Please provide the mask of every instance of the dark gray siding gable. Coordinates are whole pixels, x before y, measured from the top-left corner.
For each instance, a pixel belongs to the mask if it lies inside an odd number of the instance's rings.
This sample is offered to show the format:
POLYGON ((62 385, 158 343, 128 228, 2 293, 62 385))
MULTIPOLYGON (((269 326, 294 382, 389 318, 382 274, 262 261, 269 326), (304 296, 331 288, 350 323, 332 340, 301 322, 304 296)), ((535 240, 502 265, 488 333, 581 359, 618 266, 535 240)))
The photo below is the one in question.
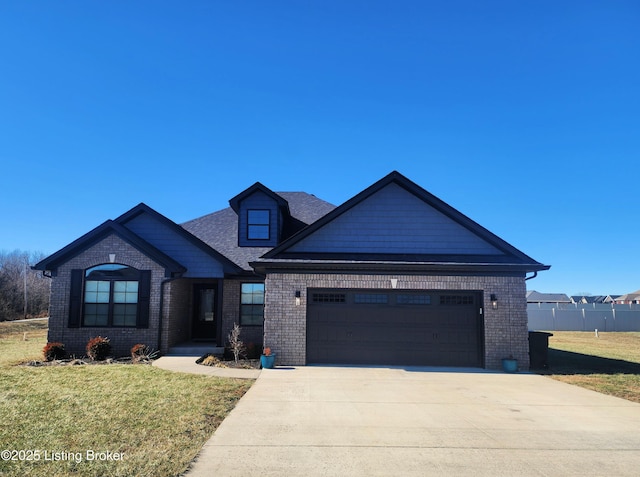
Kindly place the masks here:
POLYGON ((503 255, 504 253, 462 225, 438 211, 413 194, 394 183, 391 183, 289 248, 287 252, 330 253, 416 254, 444 254, 503 255))
POLYGON ((142 213, 124 224, 127 228, 186 267, 188 271, 182 276, 187 277, 223 277, 224 273, 223 266, 220 262, 163 223, 146 213, 142 213))
POLYGON ((238 215, 238 244, 242 247, 274 247, 278 244, 282 227, 283 217, 277 202, 266 194, 260 191, 257 191, 240 201, 238 215), (264 240, 248 239, 248 214, 250 210, 268 210, 270 219, 269 230, 269 238, 264 240))

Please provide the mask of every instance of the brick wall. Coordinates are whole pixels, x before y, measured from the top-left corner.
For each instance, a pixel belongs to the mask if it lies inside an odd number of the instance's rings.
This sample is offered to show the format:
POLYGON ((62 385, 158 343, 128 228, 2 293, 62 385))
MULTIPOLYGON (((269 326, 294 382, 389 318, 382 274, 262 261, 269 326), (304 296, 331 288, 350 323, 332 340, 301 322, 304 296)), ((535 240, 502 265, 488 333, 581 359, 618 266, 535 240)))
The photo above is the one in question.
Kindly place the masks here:
POLYGON ((163 304, 162 333, 160 347, 160 352, 165 355, 170 347, 189 340, 191 331, 192 303, 192 290, 190 280, 184 279, 179 279, 168 282, 164 284, 163 298, 163 304))
POLYGON ((277 365, 306 365, 306 322, 307 288, 356 288, 391 289, 391 278, 398 279, 397 289, 477 290, 484 292, 484 320, 485 368, 498 370, 501 366, 501 359, 511 355, 518 360, 520 369, 527 370, 529 364, 525 282, 523 276, 421 276, 381 275, 305 274, 269 273, 266 280, 265 319, 265 346, 270 346, 277 354, 277 365), (490 294, 495 294, 499 299, 498 310, 491 309, 490 294), (298 289, 301 293, 301 303, 296 307, 294 295, 298 289))
MULTIPOLYGON (((223 285, 223 312, 222 333, 222 341, 218 340, 220 345, 226 345, 228 336, 235 323, 239 323, 240 317, 240 298, 241 284, 249 282, 251 280, 231 280, 225 279, 223 285)), ((246 344, 253 343, 261 347, 263 340, 263 326, 243 326, 241 332, 240 339, 246 344)))
POLYGON ((86 354, 86 343, 93 337, 100 335, 110 338, 114 356, 128 356, 133 345, 137 343, 143 343, 155 349, 159 349, 158 336, 158 322, 160 303, 160 284, 164 278, 164 268, 153 261, 113 233, 87 250, 72 258, 58 268, 56 276, 52 277, 50 314, 48 340, 62 342, 69 353, 78 357, 86 354), (85 269, 110 262, 109 255, 115 253, 115 262, 143 270, 151 270, 151 288, 149 322, 149 327, 145 329, 127 328, 68 328, 71 269, 85 269))

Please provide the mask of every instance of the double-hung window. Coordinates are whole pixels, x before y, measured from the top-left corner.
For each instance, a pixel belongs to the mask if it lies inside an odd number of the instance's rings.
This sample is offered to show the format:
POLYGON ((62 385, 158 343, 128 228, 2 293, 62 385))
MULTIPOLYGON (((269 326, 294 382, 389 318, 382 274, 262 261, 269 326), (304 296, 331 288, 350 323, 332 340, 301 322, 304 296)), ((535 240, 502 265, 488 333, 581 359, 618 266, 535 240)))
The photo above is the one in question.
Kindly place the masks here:
POLYGON ((270 236, 270 210, 248 210, 247 223, 247 238, 251 240, 269 240, 270 236))
POLYGON ((264 316, 264 300, 265 288, 263 283, 241 283, 241 301, 240 324, 244 326, 249 325, 262 325, 264 316))

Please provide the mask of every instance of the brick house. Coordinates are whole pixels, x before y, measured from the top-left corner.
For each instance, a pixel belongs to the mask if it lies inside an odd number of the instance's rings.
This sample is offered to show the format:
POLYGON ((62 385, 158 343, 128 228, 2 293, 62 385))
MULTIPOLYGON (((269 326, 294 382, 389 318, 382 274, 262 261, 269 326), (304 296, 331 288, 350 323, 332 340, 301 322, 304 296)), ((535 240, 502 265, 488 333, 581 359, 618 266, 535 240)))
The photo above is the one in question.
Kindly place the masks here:
POLYGON ((96 334, 110 337, 115 353, 126 355, 133 344, 141 342, 166 354, 180 343, 198 341, 221 347, 234 323, 240 323, 244 342, 270 346, 277 354, 278 365, 324 363, 469 366, 499 368, 501 358, 513 355, 525 370, 528 363, 528 344, 525 275, 548 269, 398 173, 394 171, 337 208, 305 192, 275 193, 258 182, 230 200, 230 207, 179 225, 142 203, 115 220, 109 220, 33 267, 52 277, 49 341, 62 341, 70 352, 83 355, 86 342, 96 334))

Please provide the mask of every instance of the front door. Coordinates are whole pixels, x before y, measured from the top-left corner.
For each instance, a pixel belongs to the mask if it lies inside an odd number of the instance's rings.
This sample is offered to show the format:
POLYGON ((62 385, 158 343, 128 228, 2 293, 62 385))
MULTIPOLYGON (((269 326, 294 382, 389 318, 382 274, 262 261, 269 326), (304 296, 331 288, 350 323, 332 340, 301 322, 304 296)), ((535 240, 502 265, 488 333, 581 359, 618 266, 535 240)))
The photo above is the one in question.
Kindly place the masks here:
POLYGON ((207 285, 200 285, 194 286, 194 311, 192 333, 192 340, 215 341, 216 337, 217 319, 217 287, 212 283, 207 285))

